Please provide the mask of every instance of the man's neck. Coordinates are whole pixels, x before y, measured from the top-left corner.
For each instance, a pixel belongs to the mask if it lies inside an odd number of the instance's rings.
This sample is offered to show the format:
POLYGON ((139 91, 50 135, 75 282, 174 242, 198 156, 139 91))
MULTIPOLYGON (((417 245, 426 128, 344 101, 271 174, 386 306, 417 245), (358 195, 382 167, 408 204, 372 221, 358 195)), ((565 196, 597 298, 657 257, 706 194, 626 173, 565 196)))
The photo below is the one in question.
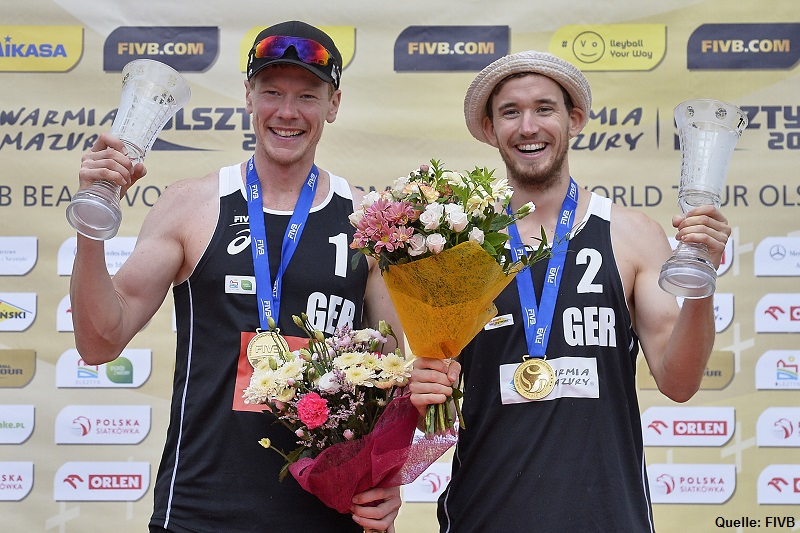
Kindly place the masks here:
MULTIPOLYGON (((313 164, 313 159, 299 161, 290 165, 281 165, 265 158, 261 159, 257 157, 255 162, 265 207, 277 210, 286 211, 293 210, 301 191, 305 185, 313 164)), ((317 196, 314 203, 316 204, 321 192, 327 194, 327 187, 317 187, 317 196)))
POLYGON ((511 210, 516 212, 524 203, 531 202, 535 205, 535 211, 516 223, 525 244, 531 244, 527 239, 533 238, 538 239, 541 229, 544 228, 549 242, 553 240, 557 222, 561 215, 561 210, 569 187, 570 177, 568 173, 546 186, 526 185, 517 183, 512 179, 508 180, 514 191, 511 202, 511 210))

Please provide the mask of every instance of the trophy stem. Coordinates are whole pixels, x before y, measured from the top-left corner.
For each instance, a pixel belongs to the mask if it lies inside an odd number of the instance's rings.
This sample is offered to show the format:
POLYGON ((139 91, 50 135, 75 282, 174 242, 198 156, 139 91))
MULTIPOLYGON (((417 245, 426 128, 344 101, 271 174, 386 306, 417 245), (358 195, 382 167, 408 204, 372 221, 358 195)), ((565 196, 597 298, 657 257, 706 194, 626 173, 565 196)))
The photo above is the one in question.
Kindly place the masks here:
POLYGON ((710 296, 715 293, 717 273, 708 256, 708 249, 704 244, 690 243, 679 243, 671 257, 663 264, 659 278, 659 286, 664 290, 676 296, 691 299, 698 299, 710 296))

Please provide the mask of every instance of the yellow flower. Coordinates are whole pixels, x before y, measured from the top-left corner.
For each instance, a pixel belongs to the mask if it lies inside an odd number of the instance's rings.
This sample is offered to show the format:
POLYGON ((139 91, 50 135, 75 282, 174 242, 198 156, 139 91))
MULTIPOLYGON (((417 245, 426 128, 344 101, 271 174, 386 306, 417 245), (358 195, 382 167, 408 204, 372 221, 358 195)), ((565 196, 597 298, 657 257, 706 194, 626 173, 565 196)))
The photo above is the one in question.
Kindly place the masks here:
POLYGON ((363 363, 364 359, 364 354, 356 352, 345 352, 333 360, 333 363, 336 368, 342 369, 346 369, 353 366, 358 365, 363 363))
POLYGON ((363 356, 363 366, 370 369, 380 368, 380 360, 376 353, 364 353, 363 356))
POLYGON ((354 366, 346 369, 345 372, 346 379, 354 385, 359 386, 371 386, 373 385, 371 381, 375 376, 374 372, 366 368, 358 366, 354 366))
POLYGON ((277 375, 277 379, 286 380, 290 378, 294 378, 296 379, 300 378, 303 368, 303 361, 298 358, 293 358, 285 363, 276 371, 277 375))
POLYGON ((280 402, 290 402, 295 396, 297 390, 293 387, 286 387, 281 390, 278 393, 275 397, 276 400, 280 402))
POLYGON ((395 353, 391 353, 382 357, 379 362, 379 367, 386 373, 392 376, 398 376, 407 374, 407 369, 410 363, 405 360, 405 358, 395 353))

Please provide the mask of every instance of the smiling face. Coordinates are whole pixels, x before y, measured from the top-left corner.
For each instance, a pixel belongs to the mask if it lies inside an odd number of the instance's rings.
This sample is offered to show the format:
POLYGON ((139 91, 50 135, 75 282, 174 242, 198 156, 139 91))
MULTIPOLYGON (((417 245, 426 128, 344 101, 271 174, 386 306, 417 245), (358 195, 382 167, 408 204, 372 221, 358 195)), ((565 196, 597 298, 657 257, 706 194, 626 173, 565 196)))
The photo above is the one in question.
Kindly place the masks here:
POLYGON ((603 55, 605 51, 605 43, 601 36, 595 32, 587 31, 578 35, 573 43, 573 52, 577 59, 585 63, 593 63, 598 61, 603 55))
POLYGON ((483 117, 483 130, 493 146, 497 147, 506 165, 509 179, 517 185, 545 189, 569 177, 567 154, 570 139, 580 131, 584 112, 579 108, 568 109, 561 86, 550 78, 537 74, 528 74, 503 80, 490 100, 491 118, 483 117))
POLYGON ((246 111, 251 114, 256 138, 256 152, 262 149, 269 160, 280 165, 290 166, 297 163, 308 166, 313 162, 316 148, 321 136, 325 122, 331 123, 335 120, 339 107, 341 92, 303 68, 288 64, 278 64, 264 69, 249 82, 245 82, 246 92, 246 111))

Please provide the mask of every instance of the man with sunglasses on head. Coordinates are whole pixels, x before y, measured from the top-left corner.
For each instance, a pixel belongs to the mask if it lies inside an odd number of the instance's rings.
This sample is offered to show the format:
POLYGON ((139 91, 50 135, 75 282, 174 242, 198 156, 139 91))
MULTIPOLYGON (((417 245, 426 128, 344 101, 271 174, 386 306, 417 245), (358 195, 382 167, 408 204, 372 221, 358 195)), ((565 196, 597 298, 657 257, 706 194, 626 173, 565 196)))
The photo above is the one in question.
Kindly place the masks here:
MULTIPOLYGON (((353 497, 352 517, 336 512, 302 489, 290 475, 278 482, 283 457, 258 444, 266 436, 277 449, 292 450, 298 438, 271 415, 242 402, 242 391, 249 383, 248 342, 258 329, 266 330, 271 317, 285 336, 304 337, 292 320, 292 314, 308 313, 318 329, 331 333, 338 326, 365 327, 386 319, 398 333, 400 326, 375 262, 361 257, 356 269, 351 267, 354 251, 348 247, 353 230, 347 218, 361 194, 341 178, 315 166, 315 152, 326 122, 333 123, 339 110, 342 58, 330 36, 304 22, 288 21, 260 31, 249 53, 245 85, 246 110, 251 114, 256 142, 251 159, 196 179, 180 181, 168 187, 145 218, 134 251, 112 280, 107 271, 103 243, 79 235, 71 285, 71 299, 76 345, 85 363, 98 365, 113 360, 154 315, 172 285, 177 329, 177 348, 170 424, 154 490, 155 503, 150 532, 354 532, 391 529, 400 505, 399 488, 372 489, 353 497)), ((125 190, 147 173, 142 163, 132 163, 121 140, 105 132, 83 158, 79 175, 82 189, 101 179, 118 183, 125 190)))

